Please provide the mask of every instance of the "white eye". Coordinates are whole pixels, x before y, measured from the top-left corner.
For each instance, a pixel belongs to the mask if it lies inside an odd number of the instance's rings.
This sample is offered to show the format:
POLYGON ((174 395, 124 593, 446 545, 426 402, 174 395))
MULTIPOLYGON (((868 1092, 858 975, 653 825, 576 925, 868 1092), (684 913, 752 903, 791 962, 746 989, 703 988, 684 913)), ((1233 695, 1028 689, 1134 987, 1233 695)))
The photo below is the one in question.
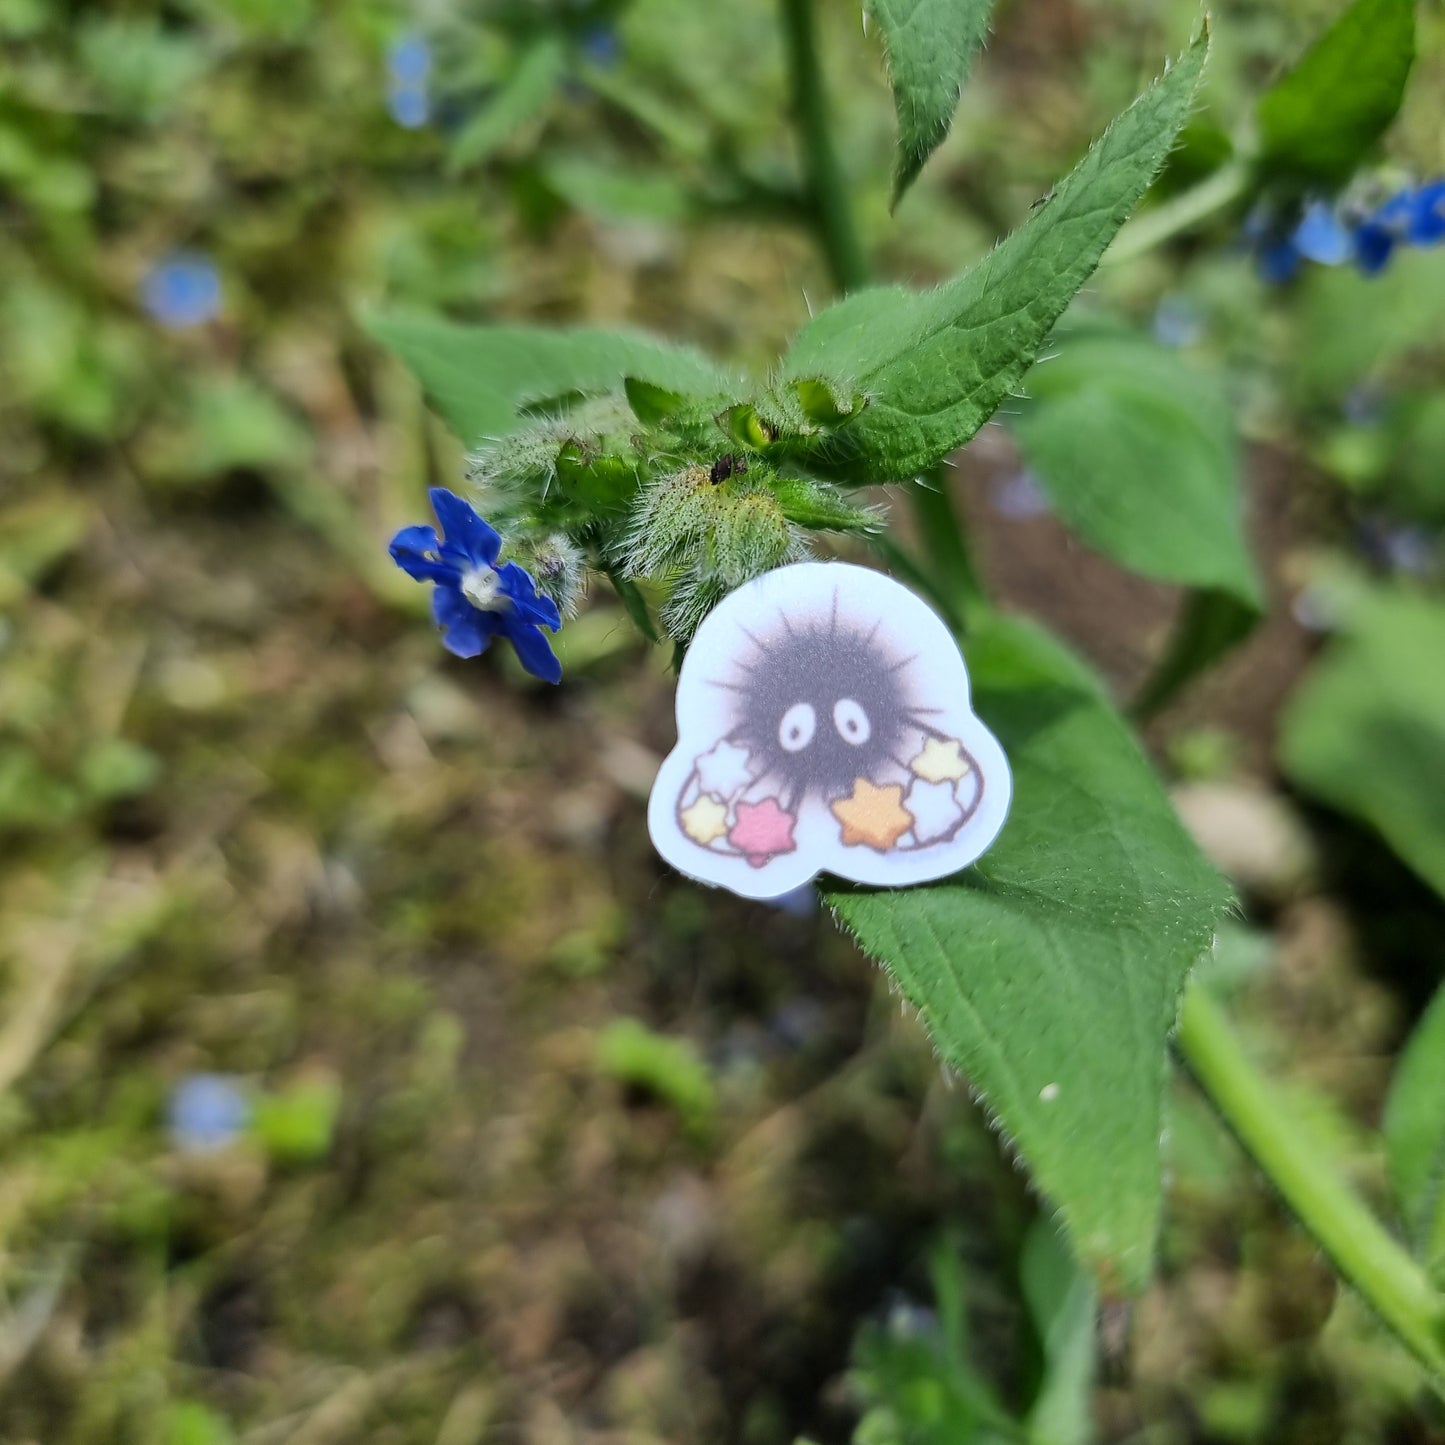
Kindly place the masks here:
POLYGON ((793 705, 786 711, 780 723, 778 737, 781 745, 787 752, 799 752, 808 746, 814 737, 816 726, 816 713, 809 703, 801 702, 793 705))
POLYGON ((871 724, 867 714, 859 703, 850 698, 843 698, 836 702, 833 711, 834 723, 838 733, 847 744, 860 746, 868 741, 871 735, 871 724))

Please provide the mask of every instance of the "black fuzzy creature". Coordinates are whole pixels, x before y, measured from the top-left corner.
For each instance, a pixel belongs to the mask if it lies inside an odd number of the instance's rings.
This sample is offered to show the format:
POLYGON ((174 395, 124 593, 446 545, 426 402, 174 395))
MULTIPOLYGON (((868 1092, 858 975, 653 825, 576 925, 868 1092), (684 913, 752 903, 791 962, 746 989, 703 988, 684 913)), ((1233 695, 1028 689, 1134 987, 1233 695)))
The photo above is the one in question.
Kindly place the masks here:
POLYGON ((716 683, 735 695, 735 715, 728 739, 751 753, 758 780, 778 778, 785 806, 792 810, 809 794, 827 801, 848 794, 858 776, 876 780, 887 765, 908 766, 902 754, 909 732, 928 728, 913 701, 908 670, 916 655, 901 654, 878 639, 881 621, 865 628, 839 618, 837 597, 827 618, 790 619, 784 616, 766 638, 748 634, 756 646, 753 655, 738 663, 740 678, 716 683))

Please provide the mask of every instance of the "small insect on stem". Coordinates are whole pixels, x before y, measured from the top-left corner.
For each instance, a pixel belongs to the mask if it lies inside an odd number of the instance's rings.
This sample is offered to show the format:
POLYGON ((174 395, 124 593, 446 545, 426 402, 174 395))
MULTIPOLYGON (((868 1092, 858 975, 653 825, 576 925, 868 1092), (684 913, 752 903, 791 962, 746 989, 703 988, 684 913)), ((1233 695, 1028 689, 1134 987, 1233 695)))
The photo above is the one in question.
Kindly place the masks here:
POLYGON ((711 482, 716 486, 732 477, 746 474, 748 470, 747 458, 728 453, 718 458, 710 469, 711 482))

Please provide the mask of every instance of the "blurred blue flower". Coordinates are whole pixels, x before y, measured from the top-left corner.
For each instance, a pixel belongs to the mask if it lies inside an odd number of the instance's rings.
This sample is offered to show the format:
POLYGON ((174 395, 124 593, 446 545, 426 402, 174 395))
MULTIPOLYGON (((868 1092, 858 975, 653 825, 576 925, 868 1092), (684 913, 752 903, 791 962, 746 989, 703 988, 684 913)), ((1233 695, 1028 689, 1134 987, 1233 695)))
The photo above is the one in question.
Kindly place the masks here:
POLYGON ((1197 303, 1187 296, 1172 293, 1161 298, 1154 312, 1152 327, 1155 339, 1162 345, 1174 348, 1181 348, 1195 345, 1203 338, 1205 331, 1205 317, 1197 303))
POLYGON ((1352 262, 1365 275, 1379 274, 1399 246, 1426 247, 1445 241, 1445 178, 1401 189, 1379 204, 1362 212, 1357 205, 1311 200, 1292 226, 1267 206, 1258 206, 1245 223, 1244 235, 1254 252, 1257 266, 1264 279, 1278 284, 1292 279, 1305 259, 1330 266, 1352 262))
POLYGON ((998 515, 1011 520, 1028 520, 1048 514, 1050 508, 1047 496, 1035 474, 1025 468, 994 479, 991 488, 991 500, 993 509, 998 515))
POLYGON ((433 60, 431 46, 423 36, 415 32, 406 32, 396 38, 387 49, 388 91, 388 110, 395 122, 407 129, 416 129, 425 125, 430 117, 431 108, 428 86, 433 60))
POLYGON ((444 646, 456 656, 471 659, 484 651, 498 633, 510 640, 527 672, 552 684, 561 681, 561 666, 541 629, 560 630, 561 617, 554 601, 538 595, 532 577, 514 562, 497 565, 502 537, 463 500, 444 488, 433 488, 429 496, 444 533, 441 539, 432 526, 420 525, 403 528, 389 544, 392 559, 414 579, 434 583, 433 616, 443 632, 444 646))
POLYGON ((1445 177, 1420 186, 1414 194, 1414 213, 1412 219, 1410 239, 1415 245, 1431 245, 1445 240, 1445 177))
POLYGON ((616 64, 621 54, 620 40, 615 28, 607 24, 596 24, 580 35, 579 50, 583 58, 599 68, 610 68, 616 64))
POLYGON ((425 88, 407 85, 393 85, 388 91, 388 108, 393 120, 405 129, 418 129, 426 125, 430 117, 430 100, 425 88))
POLYGON ((389 74, 396 83, 403 85, 421 85, 428 79, 432 64, 432 54, 429 42, 417 32, 406 32, 395 39, 387 49, 387 63, 389 74))
POLYGON ((196 327, 210 321, 219 313, 221 305, 221 284, 218 271, 208 256, 198 251, 176 251, 159 260, 147 273, 142 283, 141 294, 142 303, 153 318, 168 328, 177 330, 196 327))
POLYGON ((1256 264, 1262 279, 1273 284, 1283 284, 1293 279, 1301 267, 1302 256, 1289 237, 1271 242, 1256 251, 1256 264))
POLYGON ((167 1124, 173 1145, 180 1151, 192 1153, 210 1153, 224 1148, 244 1132, 250 1121, 251 1109, 237 1078, 224 1074, 201 1073, 186 1076, 173 1089, 167 1104, 167 1124))
POLYGON ((1324 201, 1314 201, 1307 206, 1290 239, 1295 249, 1305 258, 1324 265, 1337 266, 1350 261, 1354 251, 1354 239, 1351 231, 1333 207, 1324 201))
POLYGON ((1438 179, 1420 186, 1403 188, 1363 218, 1356 227, 1356 263, 1365 274, 1375 275, 1384 268, 1398 245, 1423 247, 1438 244, 1445 236, 1445 179, 1438 179))

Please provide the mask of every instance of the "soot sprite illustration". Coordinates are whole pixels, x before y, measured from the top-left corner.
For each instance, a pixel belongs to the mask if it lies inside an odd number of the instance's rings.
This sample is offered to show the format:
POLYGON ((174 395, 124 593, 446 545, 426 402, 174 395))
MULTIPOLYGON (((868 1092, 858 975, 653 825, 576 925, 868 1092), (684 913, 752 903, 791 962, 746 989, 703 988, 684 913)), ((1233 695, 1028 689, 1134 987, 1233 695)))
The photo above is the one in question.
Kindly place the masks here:
POLYGON ((863 883, 899 884, 944 876, 976 858, 1002 827, 1010 792, 1008 767, 998 743, 971 710, 965 664, 947 627, 923 602, 887 576, 843 563, 809 562, 768 573, 730 594, 705 620, 682 667, 678 696, 679 742, 660 770, 649 808, 649 827, 666 859, 688 874, 755 898, 776 896, 825 870, 863 883))
POLYGON ((734 723, 728 741, 747 750, 759 782, 776 781, 784 807, 793 809, 812 796, 827 802, 849 793, 858 777, 875 778, 890 764, 907 769, 904 751, 910 734, 927 727, 926 715, 934 710, 916 707, 908 671, 917 654, 903 654, 880 637, 881 621, 864 626, 840 618, 836 596, 827 617, 793 620, 782 614, 775 630, 764 636, 749 632, 756 651, 737 662, 735 678, 716 683, 733 695, 734 723))

